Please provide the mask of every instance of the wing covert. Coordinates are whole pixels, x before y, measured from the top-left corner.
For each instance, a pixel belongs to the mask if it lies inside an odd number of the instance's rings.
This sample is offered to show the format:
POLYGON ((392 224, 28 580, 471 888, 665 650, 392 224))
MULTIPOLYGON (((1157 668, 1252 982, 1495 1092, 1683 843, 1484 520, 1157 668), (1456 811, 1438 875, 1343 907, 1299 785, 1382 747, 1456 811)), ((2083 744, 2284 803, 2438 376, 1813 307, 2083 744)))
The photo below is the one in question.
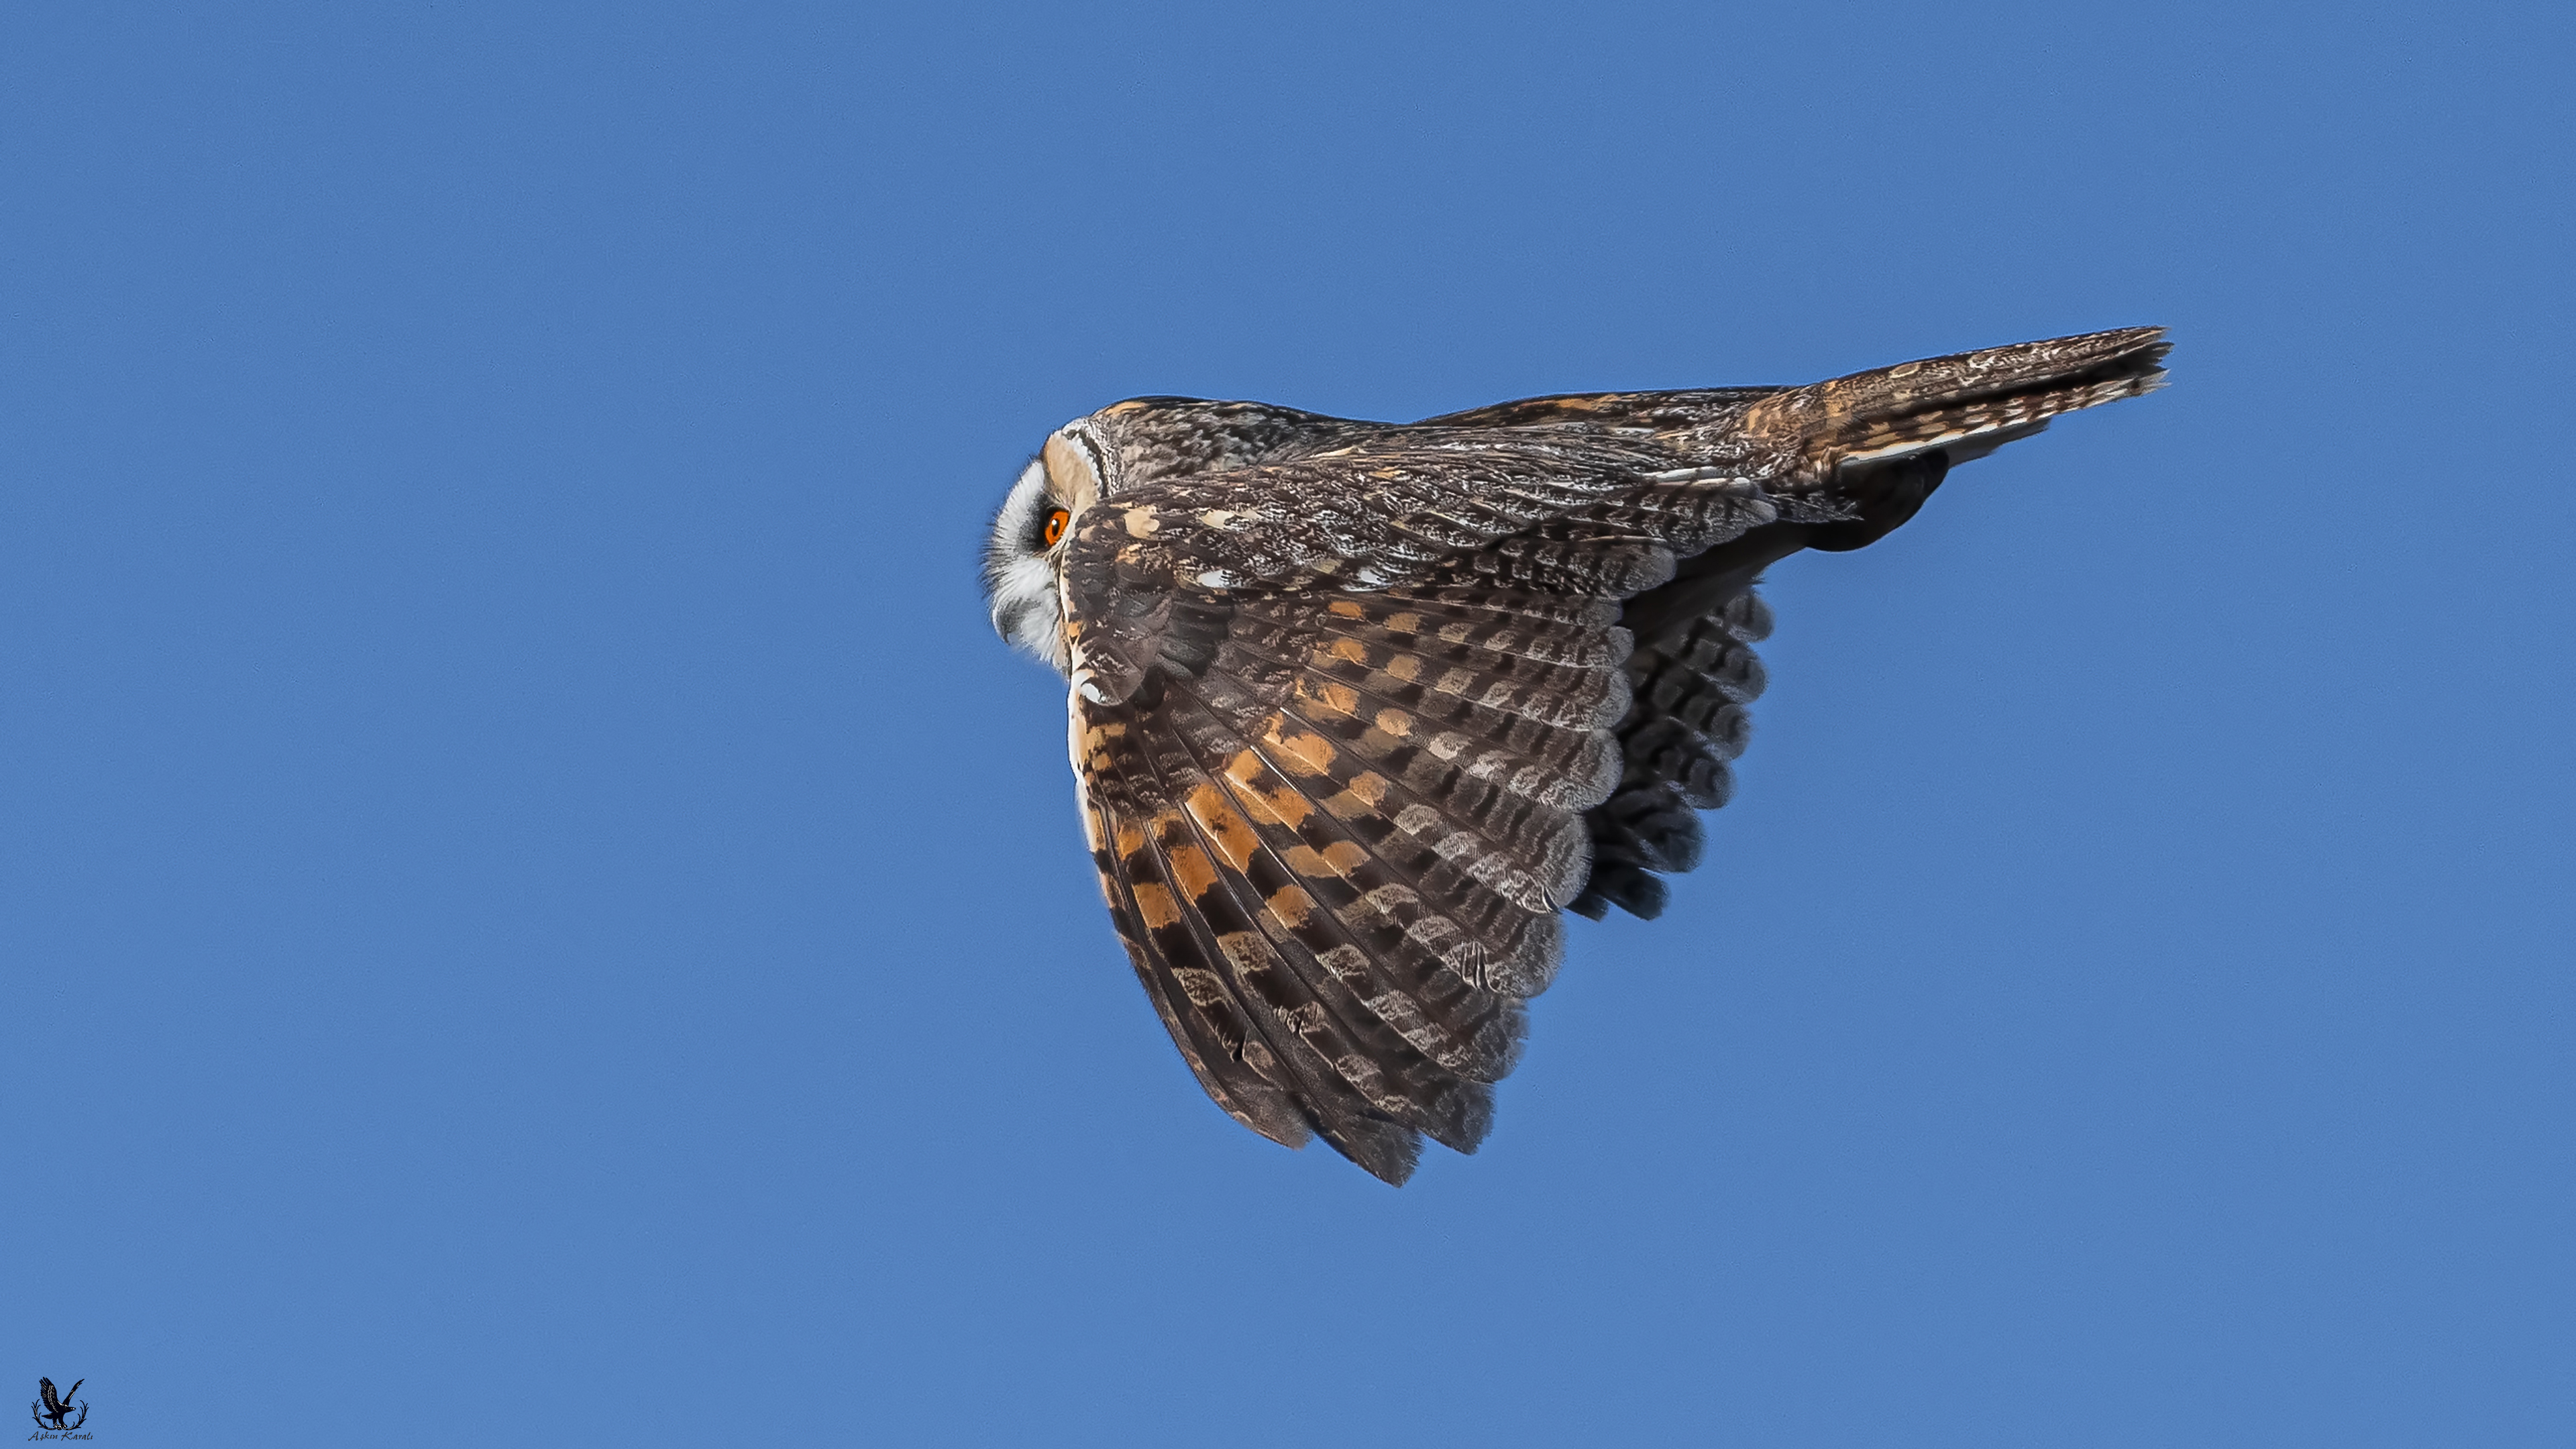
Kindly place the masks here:
POLYGON ((1099 702, 1126 699, 1168 658, 1193 671, 1213 643, 1212 616, 1193 602, 1241 593, 1363 592, 1422 582, 1528 585, 1549 592, 1620 598, 1668 579, 1676 552, 1696 552, 1777 516, 1758 484, 1767 447, 1701 446, 1687 456, 1657 436, 1605 437, 1564 430, 1392 427, 1341 447, 1202 477, 1169 479, 1118 491, 1076 516, 1063 568, 1064 613, 1076 687, 1099 702))

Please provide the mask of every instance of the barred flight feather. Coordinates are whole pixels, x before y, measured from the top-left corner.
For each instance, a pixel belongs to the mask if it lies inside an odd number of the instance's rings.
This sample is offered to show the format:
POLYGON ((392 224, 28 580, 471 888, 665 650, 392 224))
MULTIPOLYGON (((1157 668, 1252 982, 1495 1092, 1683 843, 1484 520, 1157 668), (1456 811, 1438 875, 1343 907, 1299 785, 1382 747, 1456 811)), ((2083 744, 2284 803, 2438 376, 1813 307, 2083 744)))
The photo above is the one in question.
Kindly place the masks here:
MULTIPOLYGON (((1306 1114, 1278 1084, 1268 1080, 1244 1058, 1252 1032, 1240 1010, 1178 916, 1174 886, 1163 873, 1159 857, 1139 851, 1114 860, 1106 850, 1095 852, 1095 862, 1117 929, 1137 975, 1182 1056, 1209 1096, 1223 1109, 1252 1130, 1290 1147, 1302 1146, 1311 1134, 1306 1114)), ((1141 832, 1142 827, 1113 814, 1106 819, 1108 830, 1141 832)))
POLYGON ((1332 886, 1319 890, 1287 862, 1296 849, 1271 815, 1279 799, 1244 787, 1239 777, 1261 778, 1267 771, 1243 764, 1239 743, 1200 701, 1184 700, 1173 711, 1201 770, 1226 786, 1204 785, 1193 790, 1188 811, 1239 911, 1251 915, 1268 938, 1279 965, 1293 975, 1357 1050, 1327 1057, 1338 1073, 1380 1110, 1459 1151, 1472 1150, 1490 1119, 1490 1092, 1457 1069, 1478 1060, 1461 1041, 1410 1000, 1382 988, 1366 949, 1334 907, 1332 886))
MULTIPOLYGON (((1228 792, 1267 856, 1289 873, 1276 884, 1296 884, 1342 935, 1314 940, 1319 956, 1345 944, 1356 946, 1381 985, 1396 998, 1386 1019, 1401 1032, 1421 1032, 1417 1045, 1456 1071, 1488 1080, 1506 1066, 1519 1041, 1518 1014, 1498 1002, 1481 999, 1480 956, 1460 953, 1469 933, 1458 917, 1479 921, 1472 892, 1457 888, 1445 862, 1389 831, 1384 813, 1364 798, 1379 793, 1363 772, 1327 771, 1319 781, 1308 772, 1314 762, 1311 747, 1298 746, 1284 764, 1279 746, 1262 737, 1277 731, 1245 730, 1223 722, 1236 713, 1221 693, 1222 676, 1215 674, 1179 689, 1175 707, 1191 712, 1201 766, 1228 792), (1425 893, 1450 902, 1444 915, 1422 905, 1425 893)), ((1531 948, 1525 934, 1505 931, 1496 940, 1504 953, 1531 948)))
MULTIPOLYGON (((1146 831, 1142 849, 1152 856, 1159 875, 1179 891, 1179 922, 1214 975, 1205 989, 1229 995, 1250 1027, 1242 1057, 1257 1073, 1294 1094, 1314 1131, 1374 1173, 1395 1182, 1409 1175, 1420 1151, 1416 1136, 1387 1117, 1380 1073, 1363 1072, 1364 1083, 1353 1083, 1336 1064, 1366 1060, 1262 936, 1230 870, 1220 866, 1226 846, 1213 839, 1182 809, 1157 814, 1146 831)), ((1167 797, 1186 780, 1187 756, 1175 740, 1149 731, 1144 756, 1167 797)))

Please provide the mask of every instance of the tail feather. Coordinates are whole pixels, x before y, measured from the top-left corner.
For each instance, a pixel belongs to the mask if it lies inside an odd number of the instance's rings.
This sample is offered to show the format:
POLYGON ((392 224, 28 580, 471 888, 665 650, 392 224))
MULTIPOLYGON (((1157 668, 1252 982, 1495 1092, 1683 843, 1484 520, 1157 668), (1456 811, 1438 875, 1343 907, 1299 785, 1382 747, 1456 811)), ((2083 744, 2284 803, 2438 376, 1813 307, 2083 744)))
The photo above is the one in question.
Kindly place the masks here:
POLYGON ((1802 456, 1810 480, 1821 481, 1845 465, 1895 457, 1944 446, 1981 453, 2013 436, 2025 436, 2058 415, 2149 392, 2164 384, 2162 361, 2169 349, 2161 327, 2140 327, 2041 341, 1900 364, 1783 392, 1749 407, 1740 427, 1802 456))

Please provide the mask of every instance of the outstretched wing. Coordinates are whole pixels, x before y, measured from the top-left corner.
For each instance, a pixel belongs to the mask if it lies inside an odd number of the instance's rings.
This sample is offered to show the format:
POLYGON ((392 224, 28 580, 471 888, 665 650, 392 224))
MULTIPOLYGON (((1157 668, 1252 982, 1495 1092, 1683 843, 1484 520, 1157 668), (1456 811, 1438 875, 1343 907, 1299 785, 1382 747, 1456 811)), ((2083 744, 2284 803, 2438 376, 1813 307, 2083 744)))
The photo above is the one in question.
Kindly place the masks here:
POLYGON ((1423 1134, 1467 1152, 1491 1125, 1491 1084, 1509 1070, 1522 1036, 1523 1002, 1547 984, 1562 951, 1558 909, 1656 911, 1664 873, 1696 862, 1699 810, 1717 804, 1760 672, 1748 648, 1768 627, 1751 585, 1767 563, 1800 547, 1855 548, 1909 518, 1958 452, 2031 432, 2052 414, 2151 389, 2161 377, 2157 334, 2136 329, 1904 365, 1808 388, 1530 400, 1411 427, 1356 428, 1344 442, 1209 475, 1166 476, 1107 496, 1078 517, 1063 571, 1064 627, 1073 662, 1072 753, 1101 887, 1141 981, 1205 1090, 1248 1127, 1292 1145, 1314 1132, 1388 1182, 1411 1174, 1423 1134))
POLYGON ((1278 595, 1234 600, 1211 658, 1199 672, 1165 672, 1150 696, 1106 704, 1074 697, 1075 754, 1094 859, 1118 930, 1171 1035, 1211 1096, 1250 1128, 1294 1146, 1312 1129, 1377 1176, 1399 1183, 1413 1171, 1421 1135, 1472 1152, 1491 1124, 1491 1084, 1511 1069, 1522 1035, 1523 1000, 1545 987, 1561 956, 1559 909, 1583 887, 1591 856, 1582 812, 1608 797, 1618 773, 1609 727, 1627 707, 1626 641, 1611 600, 1427 585, 1367 595, 1278 595))

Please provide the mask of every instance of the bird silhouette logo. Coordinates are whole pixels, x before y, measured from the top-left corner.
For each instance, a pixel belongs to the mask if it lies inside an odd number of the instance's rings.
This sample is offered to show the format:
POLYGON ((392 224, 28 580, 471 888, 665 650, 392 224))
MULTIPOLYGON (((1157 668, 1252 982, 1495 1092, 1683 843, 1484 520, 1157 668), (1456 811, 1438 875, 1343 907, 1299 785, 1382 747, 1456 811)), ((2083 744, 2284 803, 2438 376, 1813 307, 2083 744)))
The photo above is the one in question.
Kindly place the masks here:
POLYGON ((73 1398, 86 1379, 76 1380, 70 1390, 58 1392, 50 1378, 40 1378, 40 1400, 30 1406, 38 1429, 62 1432, 79 1429, 86 1420, 88 1405, 73 1398))

